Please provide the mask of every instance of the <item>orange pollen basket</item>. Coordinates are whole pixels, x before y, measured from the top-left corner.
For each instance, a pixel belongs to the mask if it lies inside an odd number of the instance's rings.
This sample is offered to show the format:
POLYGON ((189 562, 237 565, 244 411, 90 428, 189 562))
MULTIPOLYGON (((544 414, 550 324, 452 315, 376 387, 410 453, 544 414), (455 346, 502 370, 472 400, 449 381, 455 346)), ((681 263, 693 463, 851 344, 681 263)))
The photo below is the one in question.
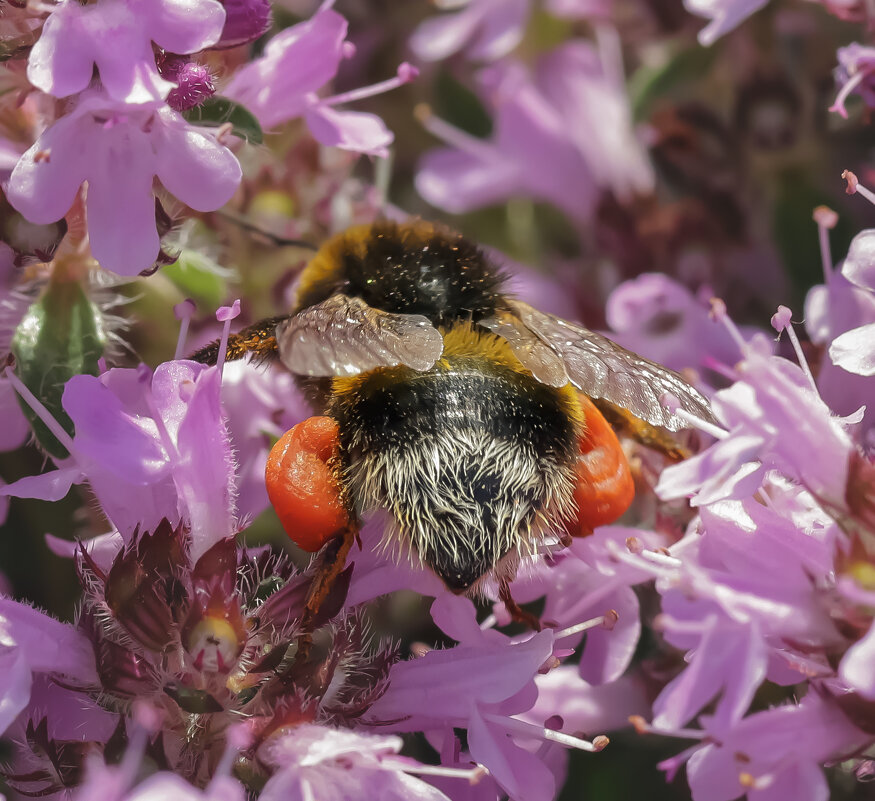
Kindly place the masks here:
POLYGON ((333 466, 338 454, 338 427, 336 421, 328 417, 315 416, 303 421, 285 433, 273 447, 268 458, 265 474, 268 496, 288 536, 302 549, 314 553, 349 524, 349 517, 343 498, 342 490, 333 466))
POLYGON ((634 483, 628 463, 617 436, 613 429, 588 397, 580 394, 579 398, 584 413, 585 427, 579 439, 580 453, 576 469, 577 479, 574 497, 578 509, 577 518, 569 527, 569 533, 575 536, 589 536, 596 527, 614 522, 628 509, 634 497, 634 483))

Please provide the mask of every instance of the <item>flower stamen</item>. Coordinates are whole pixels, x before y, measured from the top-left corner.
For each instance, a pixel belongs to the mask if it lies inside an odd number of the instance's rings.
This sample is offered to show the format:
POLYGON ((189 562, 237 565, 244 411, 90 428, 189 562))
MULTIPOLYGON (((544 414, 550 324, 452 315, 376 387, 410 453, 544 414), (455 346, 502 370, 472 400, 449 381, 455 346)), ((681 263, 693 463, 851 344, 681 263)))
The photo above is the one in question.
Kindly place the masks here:
POLYGON ((218 321, 223 323, 223 329, 218 354, 217 365, 221 381, 228 348, 228 343, 231 321, 240 315, 240 300, 236 299, 231 306, 221 307, 216 311, 216 317, 218 321))
POLYGON ((419 75, 419 70, 407 62, 402 62, 398 67, 395 77, 371 85, 321 99, 321 104, 333 106, 356 101, 387 92, 413 81, 419 75))
POLYGON ((180 360, 184 352, 191 318, 195 311, 196 307, 194 301, 189 298, 174 306, 174 312, 176 319, 180 321, 180 326, 176 349, 174 356, 174 360, 180 360))
POLYGON ((813 214, 813 218, 818 226, 818 233, 822 264, 825 282, 828 282, 832 274, 834 266, 832 260, 829 236, 829 231, 834 228, 838 221, 838 216, 836 212, 826 206, 821 205, 815 208, 813 214))
POLYGON ((600 734, 590 741, 512 717, 505 717, 493 714, 488 714, 483 717, 503 726, 509 730, 522 736, 554 742, 576 749, 589 752, 598 752, 604 749, 609 743, 609 738, 600 734))
POLYGON ((771 324, 779 334, 783 331, 787 331, 789 337, 794 349, 799 364, 806 376, 815 394, 819 394, 815 380, 811 371, 797 335, 793 327, 791 318, 792 312, 787 306, 780 305, 776 313, 771 319, 771 324))
POLYGON ((74 454, 75 450, 73 440, 68 433, 41 402, 33 394, 14 372, 11 366, 7 366, 4 371, 5 376, 18 394, 70 454, 74 454))

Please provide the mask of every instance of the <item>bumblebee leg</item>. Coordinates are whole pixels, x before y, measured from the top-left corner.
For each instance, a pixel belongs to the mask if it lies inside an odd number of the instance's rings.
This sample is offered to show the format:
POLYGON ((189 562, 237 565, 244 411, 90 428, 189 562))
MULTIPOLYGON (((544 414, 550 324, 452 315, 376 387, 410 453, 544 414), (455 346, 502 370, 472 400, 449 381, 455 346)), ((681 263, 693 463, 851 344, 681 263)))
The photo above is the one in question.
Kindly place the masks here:
MULTIPOLYGON (((253 354, 257 361, 263 361, 274 357, 277 352, 277 344, 275 336, 275 329, 278 324, 288 319, 288 315, 263 320, 229 336, 226 360, 231 361, 239 359, 248 354, 253 354)), ((210 365, 215 365, 218 359, 219 347, 219 339, 193 353, 189 358, 194 361, 210 365)))
POLYGON ((319 564, 315 575, 308 590, 302 624, 305 628, 317 618, 321 605, 327 597, 344 568, 347 557, 358 536, 359 527, 352 523, 339 534, 325 545, 319 555, 319 564))
POLYGON ((513 621, 524 624, 535 631, 541 631, 544 626, 539 618, 535 615, 521 608, 512 597, 509 582, 507 578, 504 577, 499 580, 499 599, 504 605, 511 617, 513 621))
POLYGON ((619 432, 652 449, 662 454, 673 462, 678 462, 690 457, 692 453, 677 441, 669 432, 639 419, 626 410, 603 399, 595 399, 593 402, 606 420, 619 432))
POLYGON ((359 528, 354 515, 348 507, 339 464, 338 424, 330 417, 315 416, 303 421, 285 433, 270 451, 265 471, 266 487, 270 501, 290 539, 305 551, 318 554, 316 572, 308 590, 298 643, 298 659, 305 659, 309 652, 321 605, 329 596, 344 568, 347 555, 358 535, 359 528))

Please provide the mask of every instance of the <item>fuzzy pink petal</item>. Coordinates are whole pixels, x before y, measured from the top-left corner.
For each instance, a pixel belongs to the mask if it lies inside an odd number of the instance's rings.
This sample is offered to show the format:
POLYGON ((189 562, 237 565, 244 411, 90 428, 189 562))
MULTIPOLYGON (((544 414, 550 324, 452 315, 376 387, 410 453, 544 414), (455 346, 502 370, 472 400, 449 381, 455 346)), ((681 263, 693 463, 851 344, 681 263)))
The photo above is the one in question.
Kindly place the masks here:
POLYGON ((232 197, 242 177, 241 167, 233 153, 213 138, 194 129, 175 113, 165 112, 164 123, 152 138, 157 158, 157 176, 169 192, 197 211, 210 211, 221 207, 232 197))
POLYGON ((305 120, 315 139, 324 145, 366 154, 384 157, 389 153, 387 149, 395 137, 378 116, 365 112, 341 111, 323 104, 318 104, 306 111, 305 120))
POLYGON ((21 650, 13 646, 9 647, 3 641, 2 633, 0 633, 0 672, 4 678, 0 690, 0 735, 4 732, 27 705, 29 699, 32 680, 32 674, 25 656, 21 650))
POLYGON ((181 498, 187 506, 191 525, 191 557, 194 562, 215 543, 233 534, 234 501, 231 492, 234 482, 235 465, 223 421, 220 400, 220 380, 216 368, 203 372, 194 388, 187 411, 178 430, 177 447, 180 460, 174 471, 174 478, 181 498))

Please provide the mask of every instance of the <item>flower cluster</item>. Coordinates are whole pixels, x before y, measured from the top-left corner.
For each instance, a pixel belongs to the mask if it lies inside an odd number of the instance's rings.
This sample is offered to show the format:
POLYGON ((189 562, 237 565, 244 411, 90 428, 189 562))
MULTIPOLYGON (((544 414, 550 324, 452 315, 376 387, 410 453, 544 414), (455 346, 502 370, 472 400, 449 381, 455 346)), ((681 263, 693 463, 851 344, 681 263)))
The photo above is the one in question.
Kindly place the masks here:
POLYGON ((592 794, 605 801, 644 795, 655 748, 676 795, 702 801, 863 798, 875 764, 875 243, 866 166, 837 180, 840 170, 872 155, 861 129, 875 106, 875 52, 860 0, 770 4, 763 0, 612 4, 602 0, 442 0, 390 4, 333 0, 0 0, 0 557, 0 784, 9 797, 88 801, 310 801, 317 799, 544 801, 592 794), (352 224, 446 214, 503 269, 508 293, 544 312, 583 322, 685 377, 711 399, 713 417, 700 420, 661 398, 690 429, 670 435, 612 410, 636 496, 621 521, 579 537, 548 531, 507 580, 481 577, 475 598, 455 594, 413 556, 379 509, 336 552, 337 538, 310 556, 284 538, 264 481, 268 455, 324 390, 273 362, 225 361, 230 331, 290 312, 300 271, 321 241, 352 224), (216 367, 185 358, 220 335, 216 367), (824 13, 845 21, 842 28, 821 25, 824 13), (831 241, 847 256, 833 264, 831 241))
POLYGON ((361 153, 384 155, 393 137, 380 119, 371 114, 336 110, 337 105, 390 89, 413 78, 417 71, 402 63, 396 80, 326 99, 315 94, 333 78, 341 61, 355 51, 346 38, 346 21, 325 2, 312 19, 283 31, 271 40, 264 56, 241 67, 217 96, 213 63, 224 50, 252 42, 270 29, 270 3, 257 0, 180 2, 176 0, 97 0, 91 3, 63 0, 54 6, 34 5, 39 17, 47 15, 27 58, 27 80, 32 88, 58 99, 55 114, 34 108, 30 116, 36 139, 14 164, 5 189, 10 204, 32 223, 45 224, 62 219, 86 184, 87 226, 92 254, 102 267, 128 277, 149 270, 159 257, 167 194, 199 212, 216 210, 232 199, 243 174, 229 138, 239 118, 254 113, 265 128, 302 116, 319 142, 361 153), (156 194, 155 178, 163 189, 156 194))
MULTIPOLYGON (((875 531, 875 467, 871 460, 872 416, 864 406, 841 418, 824 402, 801 349, 786 306, 773 317, 774 328, 787 334, 798 352, 799 365, 744 340, 718 300, 712 313, 735 343, 742 358, 722 370, 734 382, 712 397, 718 425, 692 420, 715 441, 693 458, 664 470, 654 491, 664 500, 687 498, 698 512, 683 538, 666 550, 654 551, 636 537, 614 555, 625 564, 652 571, 663 609, 655 623, 667 641, 684 652, 686 665, 654 700, 652 722, 636 720, 639 730, 692 739, 698 743, 662 764, 670 777, 685 763, 694 801, 714 801, 739 795, 771 801, 788 798, 827 799, 829 790, 820 766, 839 763, 865 777, 870 765, 865 753, 875 744, 870 700, 875 696, 871 666, 874 623, 870 572, 875 531)), ((859 341, 851 358, 841 344, 843 328, 872 325, 870 230, 857 235, 839 271, 826 264, 827 286, 813 288, 806 304, 810 334, 826 348, 831 367, 820 371, 824 383, 840 382, 839 373, 862 382, 867 400, 875 396, 871 365, 874 338, 859 341), (848 291, 860 293, 859 317, 833 316, 848 291)), ((823 226, 834 222, 824 209, 815 214, 823 226)))

